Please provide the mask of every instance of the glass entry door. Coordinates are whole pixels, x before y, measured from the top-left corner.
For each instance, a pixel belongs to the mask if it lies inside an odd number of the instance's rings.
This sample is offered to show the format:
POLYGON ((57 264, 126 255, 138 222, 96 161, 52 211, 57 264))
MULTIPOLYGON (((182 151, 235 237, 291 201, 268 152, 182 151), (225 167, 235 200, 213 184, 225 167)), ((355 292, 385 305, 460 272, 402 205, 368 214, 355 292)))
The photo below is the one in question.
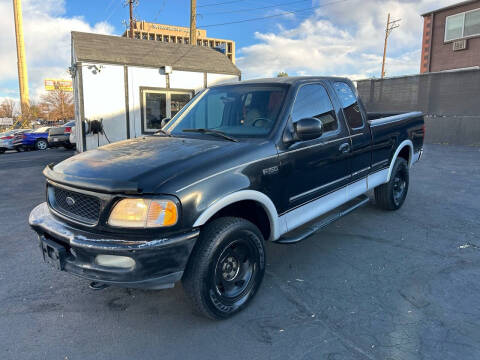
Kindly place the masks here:
POLYGON ((154 132, 161 128, 161 121, 165 118, 171 118, 174 116, 189 102, 193 95, 193 91, 183 90, 166 90, 142 89, 142 123, 143 132, 154 132))

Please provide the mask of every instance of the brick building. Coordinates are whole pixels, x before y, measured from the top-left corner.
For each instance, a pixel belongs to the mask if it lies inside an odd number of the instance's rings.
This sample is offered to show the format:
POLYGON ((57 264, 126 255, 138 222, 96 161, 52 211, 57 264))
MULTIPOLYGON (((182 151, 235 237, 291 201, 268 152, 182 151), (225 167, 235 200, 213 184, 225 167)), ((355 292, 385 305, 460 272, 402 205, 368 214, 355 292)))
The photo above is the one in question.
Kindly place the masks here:
MULTIPOLYGON (((138 39, 165 42, 190 44, 190 29, 187 27, 175 26, 153 23, 143 21, 139 21, 134 24, 133 38, 138 39)), ((207 30, 197 29, 197 45, 207 47, 221 49, 231 61, 235 64, 235 41, 230 40, 207 37, 207 30)), ((130 30, 126 30, 122 36, 126 37, 130 37, 130 30)))
POLYGON ((424 22, 420 71, 422 73, 476 67, 480 66, 480 0, 469 0, 422 14, 424 22))

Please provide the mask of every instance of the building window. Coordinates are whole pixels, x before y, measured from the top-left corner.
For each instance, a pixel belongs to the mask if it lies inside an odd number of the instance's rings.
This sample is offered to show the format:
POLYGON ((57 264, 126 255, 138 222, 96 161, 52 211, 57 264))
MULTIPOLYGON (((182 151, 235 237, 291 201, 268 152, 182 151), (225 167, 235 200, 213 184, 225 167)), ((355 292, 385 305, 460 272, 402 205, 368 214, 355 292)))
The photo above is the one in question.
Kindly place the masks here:
POLYGON ((158 41, 162 41, 162 35, 156 35, 156 40, 158 41))
POLYGON ((135 39, 140 39, 140 32, 135 32, 134 35, 135 39))
POLYGON ((171 118, 174 116, 189 102, 193 95, 193 91, 174 91, 150 89, 141 89, 142 109, 142 124, 143 132, 153 132, 161 128, 161 121, 165 118, 171 118))
POLYGON ((185 44, 189 44, 189 38, 184 38, 184 42, 185 44))
POLYGON ((480 9, 476 9, 478 10, 467 12, 465 14, 465 21, 464 32, 464 36, 469 36, 480 35, 480 9))
POLYGON ((227 49, 228 53, 232 53, 232 43, 229 42, 228 44, 228 48, 227 49))
POLYGON ((449 16, 446 18, 445 33, 445 41, 449 41, 459 39, 465 37, 476 36, 480 36, 480 8, 475 10, 469 11, 449 16))
POLYGON ((171 41, 172 43, 176 43, 176 37, 175 36, 171 36, 171 41))
POLYGON ((164 43, 165 42, 169 42, 169 37, 165 35, 163 38, 164 43))
POLYGON ((142 38, 143 40, 147 40, 148 38, 148 34, 146 33, 142 33, 142 38))
POLYGON ((181 37, 178 38, 178 43, 183 43, 183 38, 181 37))

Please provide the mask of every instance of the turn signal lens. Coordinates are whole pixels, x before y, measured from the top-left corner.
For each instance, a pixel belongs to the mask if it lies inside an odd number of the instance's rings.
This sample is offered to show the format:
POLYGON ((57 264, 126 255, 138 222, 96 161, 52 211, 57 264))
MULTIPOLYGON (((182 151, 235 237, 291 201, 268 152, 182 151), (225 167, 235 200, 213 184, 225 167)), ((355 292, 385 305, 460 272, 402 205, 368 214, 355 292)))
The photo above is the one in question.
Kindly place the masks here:
POLYGON ((115 205, 110 215, 108 222, 109 225, 119 227, 130 227, 137 228, 156 227, 171 226, 176 224, 178 219, 178 213, 176 204, 169 200, 134 199, 123 199, 115 205))

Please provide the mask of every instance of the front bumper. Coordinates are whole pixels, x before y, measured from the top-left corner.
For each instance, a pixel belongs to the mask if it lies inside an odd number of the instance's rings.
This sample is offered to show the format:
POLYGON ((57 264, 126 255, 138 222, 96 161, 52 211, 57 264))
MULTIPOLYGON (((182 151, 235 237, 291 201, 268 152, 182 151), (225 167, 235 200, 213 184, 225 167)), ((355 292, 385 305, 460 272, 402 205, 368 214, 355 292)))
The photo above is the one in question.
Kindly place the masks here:
POLYGON ((62 270, 66 271, 86 279, 112 285, 134 288, 145 288, 158 289, 172 287, 181 278, 196 240, 199 234, 198 230, 171 237, 140 240, 119 239, 105 238, 106 236, 74 228, 51 214, 46 203, 42 203, 32 210, 29 219, 29 224, 38 235, 41 242, 53 242, 65 248, 65 256, 62 262, 62 270), (125 256, 132 258, 136 264, 130 268, 107 267, 96 264, 95 259, 99 254, 125 256))

